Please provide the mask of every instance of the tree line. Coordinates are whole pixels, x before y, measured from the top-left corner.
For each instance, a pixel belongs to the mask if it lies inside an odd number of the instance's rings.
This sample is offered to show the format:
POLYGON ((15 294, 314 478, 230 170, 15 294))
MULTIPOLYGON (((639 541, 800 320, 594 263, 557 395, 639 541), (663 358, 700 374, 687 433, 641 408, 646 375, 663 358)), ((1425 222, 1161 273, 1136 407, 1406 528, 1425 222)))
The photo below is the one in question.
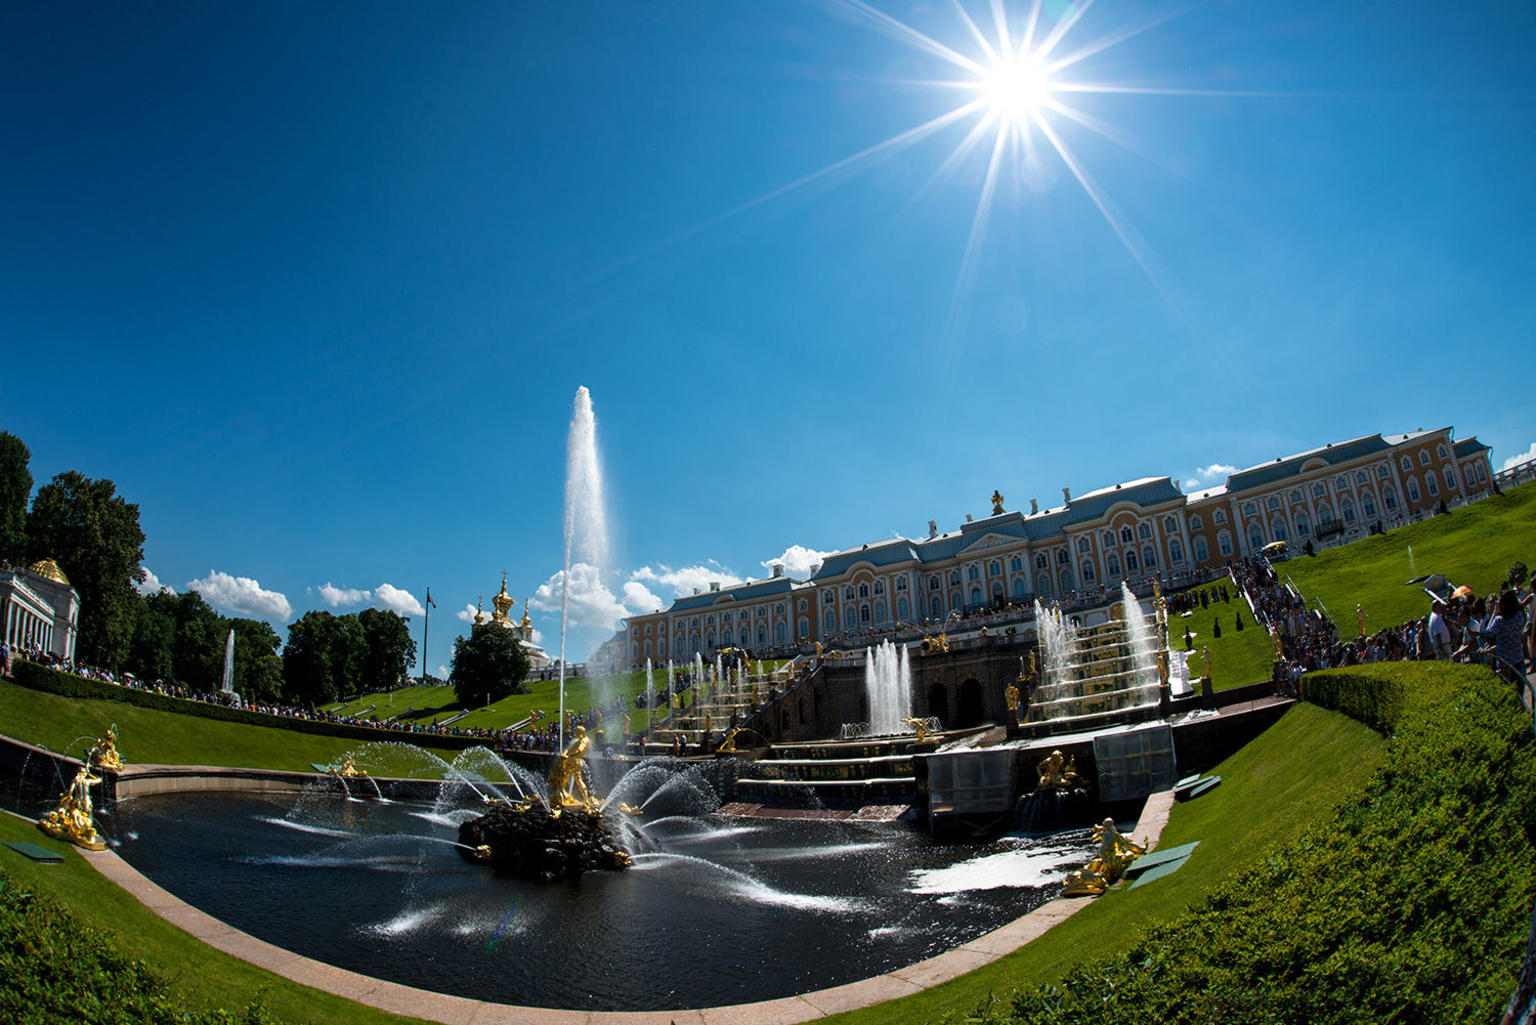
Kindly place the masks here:
POLYGON ((225 652, 230 630, 235 636, 233 689, 249 700, 304 705, 320 705, 357 691, 393 688, 406 676, 417 652, 406 619, 391 611, 370 608, 347 616, 312 610, 289 625, 286 645, 267 621, 220 615, 196 592, 141 594, 145 536, 139 524, 139 507, 118 495, 113 480, 88 478, 74 469, 59 473, 33 495, 29 448, 16 435, 0 430, 0 565, 25 566, 50 557, 60 565, 81 598, 75 661, 154 682, 178 683, 195 690, 210 691, 221 687, 225 652))

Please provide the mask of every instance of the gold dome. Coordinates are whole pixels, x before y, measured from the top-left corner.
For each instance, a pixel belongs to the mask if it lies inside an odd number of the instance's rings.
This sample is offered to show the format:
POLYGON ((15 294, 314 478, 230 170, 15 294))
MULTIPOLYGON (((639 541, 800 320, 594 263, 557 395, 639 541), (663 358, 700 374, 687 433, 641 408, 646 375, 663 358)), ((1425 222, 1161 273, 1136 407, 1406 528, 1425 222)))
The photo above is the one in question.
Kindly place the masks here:
POLYGON ((506 576, 504 572, 501 588, 498 594, 493 597, 494 611, 492 615, 492 621, 501 624, 511 626, 512 624, 508 616, 508 612, 516 602, 506 592, 506 576))
POLYGON ((54 559, 42 559, 30 565, 27 571, 33 574, 66 586, 70 586, 70 581, 54 559))

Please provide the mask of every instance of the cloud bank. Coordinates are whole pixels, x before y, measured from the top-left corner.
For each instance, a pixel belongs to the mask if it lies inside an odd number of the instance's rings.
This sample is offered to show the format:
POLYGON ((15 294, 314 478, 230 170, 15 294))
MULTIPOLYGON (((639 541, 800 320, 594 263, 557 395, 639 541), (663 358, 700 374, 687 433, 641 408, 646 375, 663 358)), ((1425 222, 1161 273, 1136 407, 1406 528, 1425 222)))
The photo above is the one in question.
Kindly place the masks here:
POLYGON ((254 578, 236 577, 224 572, 211 570, 206 578, 190 581, 185 585, 188 590, 195 591, 211 604, 230 612, 245 616, 286 621, 292 617, 292 608, 286 596, 279 592, 263 589, 254 578))
POLYGON ((1523 452, 1515 454, 1504 460, 1501 466, 1501 470, 1508 470, 1521 463, 1536 459, 1536 442, 1533 442, 1529 448, 1523 452))
POLYGON ((174 589, 162 583, 153 572, 146 567, 141 567, 144 574, 143 581, 134 583, 134 587, 143 595, 147 596, 163 592, 175 594, 174 589))
POLYGON ((799 544, 793 544, 788 547, 782 555, 760 563, 771 571, 773 564, 783 564, 785 575, 801 580, 808 579, 812 574, 832 552, 815 550, 799 544))

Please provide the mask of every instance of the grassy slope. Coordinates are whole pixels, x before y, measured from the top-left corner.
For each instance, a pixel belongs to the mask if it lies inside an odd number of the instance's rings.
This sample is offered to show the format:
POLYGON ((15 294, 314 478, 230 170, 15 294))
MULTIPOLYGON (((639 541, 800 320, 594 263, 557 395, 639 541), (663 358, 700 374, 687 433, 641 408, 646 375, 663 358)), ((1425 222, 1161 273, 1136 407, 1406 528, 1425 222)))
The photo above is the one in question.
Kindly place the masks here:
POLYGON ((1368 614, 1367 630, 1372 631, 1428 614, 1428 599, 1419 585, 1405 586, 1406 581, 1420 574, 1443 573, 1456 585, 1469 584, 1479 595, 1495 591, 1516 559, 1536 568, 1536 484, 1527 484, 1466 508, 1321 553, 1314 557, 1298 556, 1276 566, 1282 577, 1289 575, 1307 599, 1321 598, 1345 636, 1356 633, 1355 605, 1363 603, 1368 614), (1410 571, 1408 549, 1411 545, 1415 572, 1410 571))
POLYGON ((0 679, 0 733, 78 757, 110 726, 116 723, 120 750, 128 762, 259 767, 311 772, 311 763, 327 764, 361 745, 362 741, 208 719, 138 707, 115 701, 67 698, 25 688, 0 679))
POLYGON ((1272 676, 1272 645, 1265 630, 1255 627, 1251 611, 1237 593, 1236 587, 1230 578, 1222 578, 1217 585, 1224 583, 1232 597, 1231 603, 1218 602, 1204 609, 1195 608, 1187 618, 1171 614, 1169 622, 1169 647, 1174 658, 1186 655, 1183 639, 1184 629, 1188 628, 1193 638, 1194 647, 1188 661, 1192 677, 1198 679, 1202 671, 1201 649, 1207 645, 1211 651, 1213 688, 1219 690, 1265 681, 1272 676), (1245 627, 1241 632, 1235 629, 1236 615, 1240 609, 1245 627), (1219 638, 1214 636, 1214 625, 1219 617, 1222 633, 1219 638))
POLYGON ((220 1007, 238 1012, 260 994, 267 1010, 286 1023, 323 1022, 341 1025, 404 1025, 418 1021, 391 1015, 297 984, 216 951, 154 915, 133 898, 90 868, 71 846, 46 836, 28 822, 0 813, 0 840, 28 841, 65 853, 65 863, 54 865, 39 864, 0 847, 5 870, 22 885, 55 895, 88 923, 116 935, 118 948, 141 960, 161 976, 187 1007, 220 1007))
POLYGON ((1177 805, 1159 844, 1166 847, 1199 840, 1202 844, 1181 871, 1138 890, 1116 889, 1027 947, 962 977, 905 999, 826 1019, 836 1025, 869 1025, 937 1021, 949 1014, 966 1014, 995 995, 1004 999, 1016 986, 1055 979, 1075 964, 1128 948, 1146 925, 1172 919, 1217 883, 1257 863, 1266 847, 1295 838, 1304 828, 1328 816, 1347 791, 1362 786, 1381 762, 1384 745, 1377 734, 1346 716, 1299 704, 1263 735, 1213 771, 1223 777, 1223 784, 1195 802, 1177 805))

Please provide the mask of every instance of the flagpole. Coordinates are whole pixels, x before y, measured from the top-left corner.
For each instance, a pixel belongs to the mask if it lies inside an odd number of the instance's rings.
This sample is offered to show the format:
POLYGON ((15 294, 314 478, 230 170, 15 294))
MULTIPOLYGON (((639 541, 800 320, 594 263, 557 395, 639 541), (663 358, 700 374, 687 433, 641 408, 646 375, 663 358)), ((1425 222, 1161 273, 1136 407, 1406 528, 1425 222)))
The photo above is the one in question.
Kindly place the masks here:
POLYGON ((433 604, 430 593, 430 585, 426 590, 426 600, 424 607, 423 638, 421 660, 421 675, 423 685, 426 677, 425 666, 427 659, 427 643, 430 612, 433 604))

